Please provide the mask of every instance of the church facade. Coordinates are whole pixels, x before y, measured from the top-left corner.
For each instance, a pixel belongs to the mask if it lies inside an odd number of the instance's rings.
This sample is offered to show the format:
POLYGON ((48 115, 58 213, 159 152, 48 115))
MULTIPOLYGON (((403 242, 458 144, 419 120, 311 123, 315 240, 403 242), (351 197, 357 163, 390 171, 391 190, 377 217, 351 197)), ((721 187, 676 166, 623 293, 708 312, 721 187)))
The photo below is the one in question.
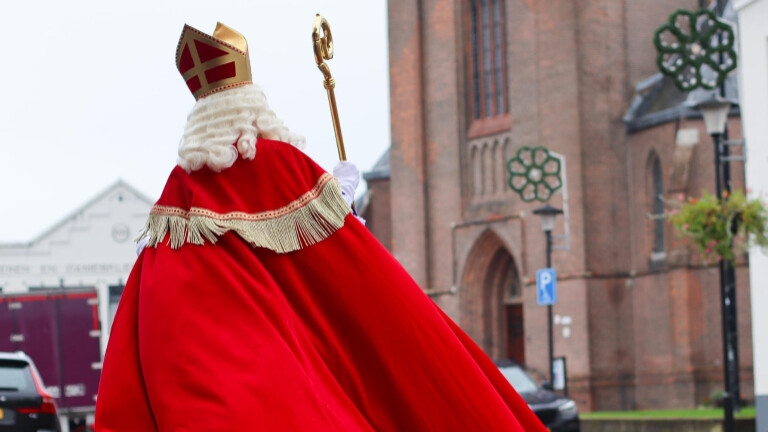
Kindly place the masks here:
MULTIPOLYGON (((713 145, 698 114, 685 105, 691 95, 676 92, 656 68, 652 34, 678 8, 696 10, 700 2, 657 0, 640 2, 491 0, 393 0, 389 2, 389 32, 392 147, 379 164, 365 176, 369 186, 363 210, 371 231, 386 245, 422 287, 492 358, 511 358, 548 380, 548 308, 537 305, 536 270, 546 267, 546 241, 534 210, 545 203, 524 201, 508 184, 507 162, 523 148, 546 147, 561 163, 562 185, 547 203, 564 211, 553 229, 552 265, 557 271, 557 302, 553 307, 553 355, 566 358, 567 390, 583 411, 691 407, 708 402, 724 386, 718 265, 706 262, 679 239, 670 224, 660 217, 668 201, 714 189, 713 145)), ((741 397, 753 398, 749 276, 745 254, 736 262, 736 274, 741 397)), ((731 163, 732 188, 743 188, 743 164, 731 163)), ((732 139, 741 138, 738 110, 732 112, 728 125, 732 139)))

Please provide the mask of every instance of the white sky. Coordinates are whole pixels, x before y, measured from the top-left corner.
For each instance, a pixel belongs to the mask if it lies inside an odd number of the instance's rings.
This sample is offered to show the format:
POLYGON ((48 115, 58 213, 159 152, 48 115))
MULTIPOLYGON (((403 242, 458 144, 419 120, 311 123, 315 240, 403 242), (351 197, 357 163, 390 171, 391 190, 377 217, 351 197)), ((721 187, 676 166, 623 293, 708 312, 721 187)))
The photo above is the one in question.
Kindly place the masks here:
POLYGON ((336 82, 336 95, 347 158, 367 172, 390 145, 386 0, 252 0, 248 1, 146 0, 116 2, 100 0, 4 1, 0 7, 0 37, 4 42, 0 64, 0 216, 0 243, 30 241, 121 178, 153 200, 159 195, 176 160, 177 147, 186 118, 194 102, 175 66, 175 50, 184 23, 210 34, 218 20, 241 32, 248 39, 254 80, 265 92, 272 108, 290 129, 307 136, 307 153, 329 171, 338 159, 326 92, 314 60, 311 39, 314 16, 320 12, 330 24, 335 45, 334 58, 328 63, 336 82))

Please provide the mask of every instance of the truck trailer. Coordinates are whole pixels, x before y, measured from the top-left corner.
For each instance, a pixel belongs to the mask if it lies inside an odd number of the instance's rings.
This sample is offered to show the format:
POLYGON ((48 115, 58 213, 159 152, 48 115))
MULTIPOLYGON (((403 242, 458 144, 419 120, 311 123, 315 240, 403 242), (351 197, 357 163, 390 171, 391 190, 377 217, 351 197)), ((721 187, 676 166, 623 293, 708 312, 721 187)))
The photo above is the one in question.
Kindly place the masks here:
POLYGON ((77 432, 86 431, 93 418, 96 397, 100 378, 102 359, 101 339, 102 334, 99 310, 99 299, 96 288, 70 288, 31 290, 26 293, 0 295, 0 351, 22 351, 32 358, 42 378, 46 391, 55 399, 64 431, 77 432))

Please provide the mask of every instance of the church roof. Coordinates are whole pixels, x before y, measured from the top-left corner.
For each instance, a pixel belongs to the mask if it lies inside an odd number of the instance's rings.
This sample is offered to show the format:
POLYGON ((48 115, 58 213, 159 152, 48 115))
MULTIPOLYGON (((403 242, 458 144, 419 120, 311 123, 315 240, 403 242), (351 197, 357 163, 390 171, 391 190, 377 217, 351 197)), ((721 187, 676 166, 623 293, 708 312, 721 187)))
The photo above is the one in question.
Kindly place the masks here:
MULTIPOLYGON (((627 132, 631 133, 682 118, 694 118, 701 117, 700 113, 691 107, 696 103, 707 99, 716 91, 712 90, 697 89, 688 93, 678 90, 672 79, 658 73, 637 84, 636 88, 636 95, 623 119, 627 132)), ((725 98, 739 101, 737 74, 732 74, 725 79, 725 98)), ((731 114, 738 114, 738 106, 731 109, 731 114)))
POLYGON ((365 181, 383 179, 390 179, 390 148, 388 148, 375 164, 371 170, 362 174, 365 181))

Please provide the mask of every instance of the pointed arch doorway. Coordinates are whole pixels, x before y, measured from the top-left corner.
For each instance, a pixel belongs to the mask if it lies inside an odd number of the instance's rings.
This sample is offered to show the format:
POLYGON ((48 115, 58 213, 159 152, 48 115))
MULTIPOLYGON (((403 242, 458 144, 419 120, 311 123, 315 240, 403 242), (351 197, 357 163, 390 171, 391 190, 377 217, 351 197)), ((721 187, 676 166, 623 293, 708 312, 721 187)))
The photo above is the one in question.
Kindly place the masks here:
POLYGON ((460 297, 461 326, 492 359, 507 358, 525 366, 524 307, 519 273, 514 259, 496 234, 489 230, 481 236, 472 249, 467 260, 463 273, 460 297))

